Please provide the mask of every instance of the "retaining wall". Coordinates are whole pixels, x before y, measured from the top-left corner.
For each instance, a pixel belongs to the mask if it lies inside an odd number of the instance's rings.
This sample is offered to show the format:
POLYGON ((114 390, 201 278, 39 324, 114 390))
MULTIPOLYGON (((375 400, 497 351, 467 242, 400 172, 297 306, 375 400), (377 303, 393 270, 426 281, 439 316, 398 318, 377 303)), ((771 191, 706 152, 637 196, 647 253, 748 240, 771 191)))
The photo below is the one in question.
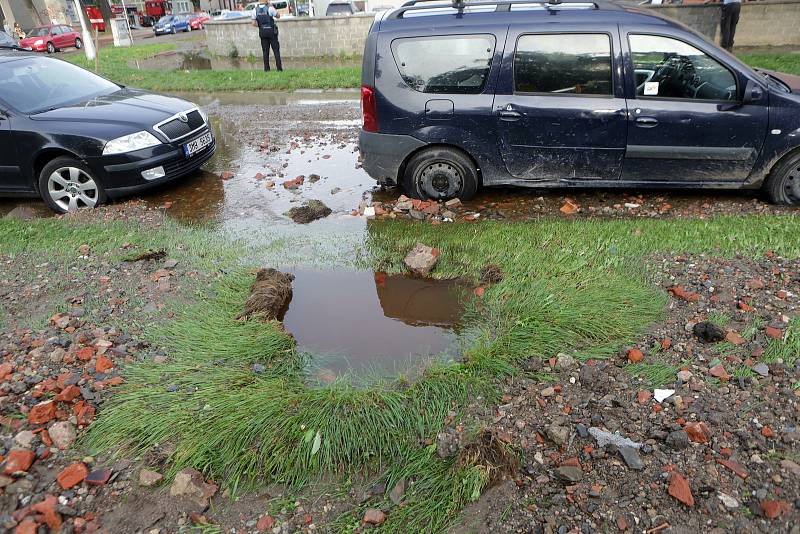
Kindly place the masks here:
MULTIPOLYGON (((374 18, 373 14, 359 14, 347 17, 305 17, 277 20, 282 57, 359 56, 363 54, 364 43, 369 29, 374 18)), ((205 33, 209 52, 215 55, 229 56, 234 47, 240 56, 254 55, 260 57, 262 53, 257 28, 251 25, 250 18, 242 21, 210 21, 206 23, 205 33)))

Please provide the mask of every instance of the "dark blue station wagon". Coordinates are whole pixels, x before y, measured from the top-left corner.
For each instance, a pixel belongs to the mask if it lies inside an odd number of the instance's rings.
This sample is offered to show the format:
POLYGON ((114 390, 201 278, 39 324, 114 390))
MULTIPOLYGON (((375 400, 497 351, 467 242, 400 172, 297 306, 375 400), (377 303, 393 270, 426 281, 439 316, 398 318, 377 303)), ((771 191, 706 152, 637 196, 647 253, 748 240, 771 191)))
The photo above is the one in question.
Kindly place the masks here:
POLYGON ((509 185, 532 187, 670 187, 763 189, 774 203, 800 204, 800 77, 754 70, 683 25, 636 9, 595 2, 552 3, 502 0, 452 4, 416 1, 377 15, 366 41, 362 77, 363 125, 359 140, 364 169, 380 183, 401 185, 412 197, 431 199, 470 198, 480 186, 509 185))

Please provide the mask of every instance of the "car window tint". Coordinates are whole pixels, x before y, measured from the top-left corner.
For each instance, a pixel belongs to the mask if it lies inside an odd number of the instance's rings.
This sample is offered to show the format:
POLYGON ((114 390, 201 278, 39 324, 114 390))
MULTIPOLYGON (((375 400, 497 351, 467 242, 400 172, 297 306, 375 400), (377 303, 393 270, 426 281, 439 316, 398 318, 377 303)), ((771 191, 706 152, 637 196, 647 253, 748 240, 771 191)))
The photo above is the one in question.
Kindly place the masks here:
POLYGON ((472 35, 470 36, 454 36, 407 38, 396 39, 392 44, 392 50, 396 64, 403 79, 411 88, 423 93, 454 94, 480 94, 483 90, 490 70, 495 44, 494 35, 472 35))
POLYGON ((27 34, 27 37, 42 37, 48 35, 49 31, 49 29, 45 27, 39 27, 31 29, 27 34))
POLYGON ((55 26, 51 28, 51 35, 58 35, 62 33, 60 28, 61 27, 55 26))
POLYGON ((548 34, 546 35, 524 35, 519 38, 514 58, 514 83, 516 92, 599 95, 609 95, 613 93, 610 37, 605 34, 548 34))
POLYGON ((717 61, 691 45, 668 37, 645 35, 630 35, 629 39, 633 61, 637 96, 691 99, 704 99, 730 101, 737 99, 737 88, 735 79, 731 71, 717 61))

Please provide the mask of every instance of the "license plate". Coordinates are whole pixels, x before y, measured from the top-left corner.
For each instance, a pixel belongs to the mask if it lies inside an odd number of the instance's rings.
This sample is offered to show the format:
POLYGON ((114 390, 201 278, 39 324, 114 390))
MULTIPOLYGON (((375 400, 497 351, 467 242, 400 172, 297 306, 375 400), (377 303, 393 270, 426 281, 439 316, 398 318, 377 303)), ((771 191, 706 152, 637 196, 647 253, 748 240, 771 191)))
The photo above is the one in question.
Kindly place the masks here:
POLYGON ((189 157, 202 150, 213 142, 213 138, 211 132, 207 132, 207 133, 183 145, 184 152, 187 157, 189 157))

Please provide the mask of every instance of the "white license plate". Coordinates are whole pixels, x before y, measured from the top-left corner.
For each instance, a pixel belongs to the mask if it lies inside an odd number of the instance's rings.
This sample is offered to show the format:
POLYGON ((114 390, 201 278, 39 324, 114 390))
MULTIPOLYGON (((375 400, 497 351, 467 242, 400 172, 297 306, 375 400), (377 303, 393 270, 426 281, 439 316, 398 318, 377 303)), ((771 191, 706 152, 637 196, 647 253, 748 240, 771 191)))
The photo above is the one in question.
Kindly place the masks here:
POLYGON ((184 152, 187 157, 189 157, 202 150, 213 142, 212 132, 207 132, 207 133, 183 145, 184 152))

